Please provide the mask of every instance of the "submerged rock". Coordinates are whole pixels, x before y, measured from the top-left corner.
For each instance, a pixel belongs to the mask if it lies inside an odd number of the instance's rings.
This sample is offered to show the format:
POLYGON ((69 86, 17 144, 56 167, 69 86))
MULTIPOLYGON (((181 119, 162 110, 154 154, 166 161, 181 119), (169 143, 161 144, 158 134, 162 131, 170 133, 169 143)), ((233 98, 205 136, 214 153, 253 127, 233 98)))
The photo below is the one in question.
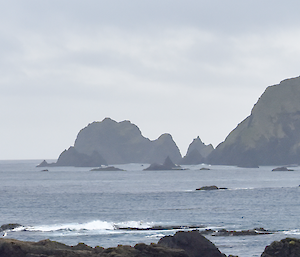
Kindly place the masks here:
POLYGON ((112 166, 108 166, 106 167, 102 167, 91 169, 91 171, 123 171, 125 170, 112 166))

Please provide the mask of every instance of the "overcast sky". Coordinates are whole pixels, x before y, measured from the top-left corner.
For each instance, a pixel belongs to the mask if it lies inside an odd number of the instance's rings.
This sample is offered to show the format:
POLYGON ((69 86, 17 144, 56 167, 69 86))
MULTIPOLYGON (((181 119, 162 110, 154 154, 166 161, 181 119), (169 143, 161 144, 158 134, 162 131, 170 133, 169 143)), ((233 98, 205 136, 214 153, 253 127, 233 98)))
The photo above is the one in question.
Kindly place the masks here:
POLYGON ((193 138, 200 137, 204 143, 216 146, 245 118, 249 115, 253 106, 267 86, 278 84, 282 79, 300 76, 300 1, 255 0, 247 1, 213 0, 209 1, 173 0, 88 0, 84 1, 70 0, 0 0, 0 104, 1 110, 0 159, 56 159, 63 150, 74 144, 78 131, 90 123, 109 117, 117 121, 129 120, 140 128, 144 136, 152 140, 164 133, 170 133, 184 156, 193 138))

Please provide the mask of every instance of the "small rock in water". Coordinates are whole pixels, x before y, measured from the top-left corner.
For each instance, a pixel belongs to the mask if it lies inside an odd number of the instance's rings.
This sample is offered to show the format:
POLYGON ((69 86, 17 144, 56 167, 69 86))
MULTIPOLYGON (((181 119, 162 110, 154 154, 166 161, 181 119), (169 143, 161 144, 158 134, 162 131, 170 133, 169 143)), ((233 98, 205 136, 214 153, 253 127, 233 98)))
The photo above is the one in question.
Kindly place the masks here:
POLYGON ((216 186, 215 185, 211 186, 204 186, 200 188, 196 189, 197 190, 216 190, 220 189, 216 186))

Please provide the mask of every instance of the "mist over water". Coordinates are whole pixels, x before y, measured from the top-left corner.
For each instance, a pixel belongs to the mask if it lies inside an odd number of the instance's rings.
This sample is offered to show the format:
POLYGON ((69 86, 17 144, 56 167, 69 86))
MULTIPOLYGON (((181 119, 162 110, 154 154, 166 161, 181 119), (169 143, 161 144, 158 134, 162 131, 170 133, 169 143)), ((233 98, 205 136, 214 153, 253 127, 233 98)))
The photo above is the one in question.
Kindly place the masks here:
POLYGON ((273 167, 262 167, 258 169, 223 166, 210 166, 204 165, 184 166, 190 170, 172 171, 142 171, 148 164, 115 165, 127 171, 92 171, 88 168, 60 167, 50 167, 47 172, 35 167, 40 161, 0 161, 1 186, 0 191, 1 210, 0 224, 18 223, 23 226, 7 232, 7 237, 36 241, 47 238, 72 245, 82 242, 92 246, 99 245, 105 247, 127 244, 133 245, 139 242, 149 243, 158 241, 162 236, 174 234, 177 230, 206 229, 247 230, 262 227, 275 233, 269 235, 249 236, 206 236, 225 254, 235 254, 241 256, 259 256, 267 245, 273 241, 288 237, 300 237, 299 204, 299 184, 300 167, 293 167, 294 171, 284 172, 272 172, 273 167), (207 191, 195 191, 196 188, 210 185, 229 188, 227 190, 207 191), (199 170, 206 166, 211 170, 199 170))

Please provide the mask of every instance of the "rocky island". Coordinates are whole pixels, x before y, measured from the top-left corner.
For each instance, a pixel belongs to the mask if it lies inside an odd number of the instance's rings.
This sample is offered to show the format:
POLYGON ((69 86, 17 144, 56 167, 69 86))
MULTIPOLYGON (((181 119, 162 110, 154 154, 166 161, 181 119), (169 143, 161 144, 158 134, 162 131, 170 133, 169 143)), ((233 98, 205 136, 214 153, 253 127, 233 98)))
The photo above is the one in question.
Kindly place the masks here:
POLYGON ((60 155, 56 163, 49 164, 44 160, 38 167, 55 166, 98 167, 104 165, 134 163, 162 163, 168 155, 174 162, 179 163, 182 158, 179 149, 170 134, 163 134, 157 139, 152 141, 149 139, 144 137, 137 126, 128 121, 117 122, 109 118, 105 118, 102 122, 93 122, 79 132, 75 141, 75 144, 68 149, 63 151, 60 155))
POLYGON ((100 122, 93 122, 79 132, 74 145, 61 153, 56 163, 49 164, 45 161, 41 163, 39 167, 54 166, 78 166, 95 167, 105 165, 132 163, 162 163, 169 156, 174 163, 185 165, 194 165, 203 163, 219 165, 232 165, 242 167, 258 167, 262 165, 283 166, 300 163, 300 77, 283 80, 280 84, 268 87, 254 106, 249 116, 245 119, 227 136, 225 140, 214 149, 212 145, 205 145, 198 136, 189 146, 187 153, 183 159, 175 142, 170 134, 162 134, 157 140, 151 140, 143 136, 138 127, 129 121, 117 122, 107 117, 100 122))

